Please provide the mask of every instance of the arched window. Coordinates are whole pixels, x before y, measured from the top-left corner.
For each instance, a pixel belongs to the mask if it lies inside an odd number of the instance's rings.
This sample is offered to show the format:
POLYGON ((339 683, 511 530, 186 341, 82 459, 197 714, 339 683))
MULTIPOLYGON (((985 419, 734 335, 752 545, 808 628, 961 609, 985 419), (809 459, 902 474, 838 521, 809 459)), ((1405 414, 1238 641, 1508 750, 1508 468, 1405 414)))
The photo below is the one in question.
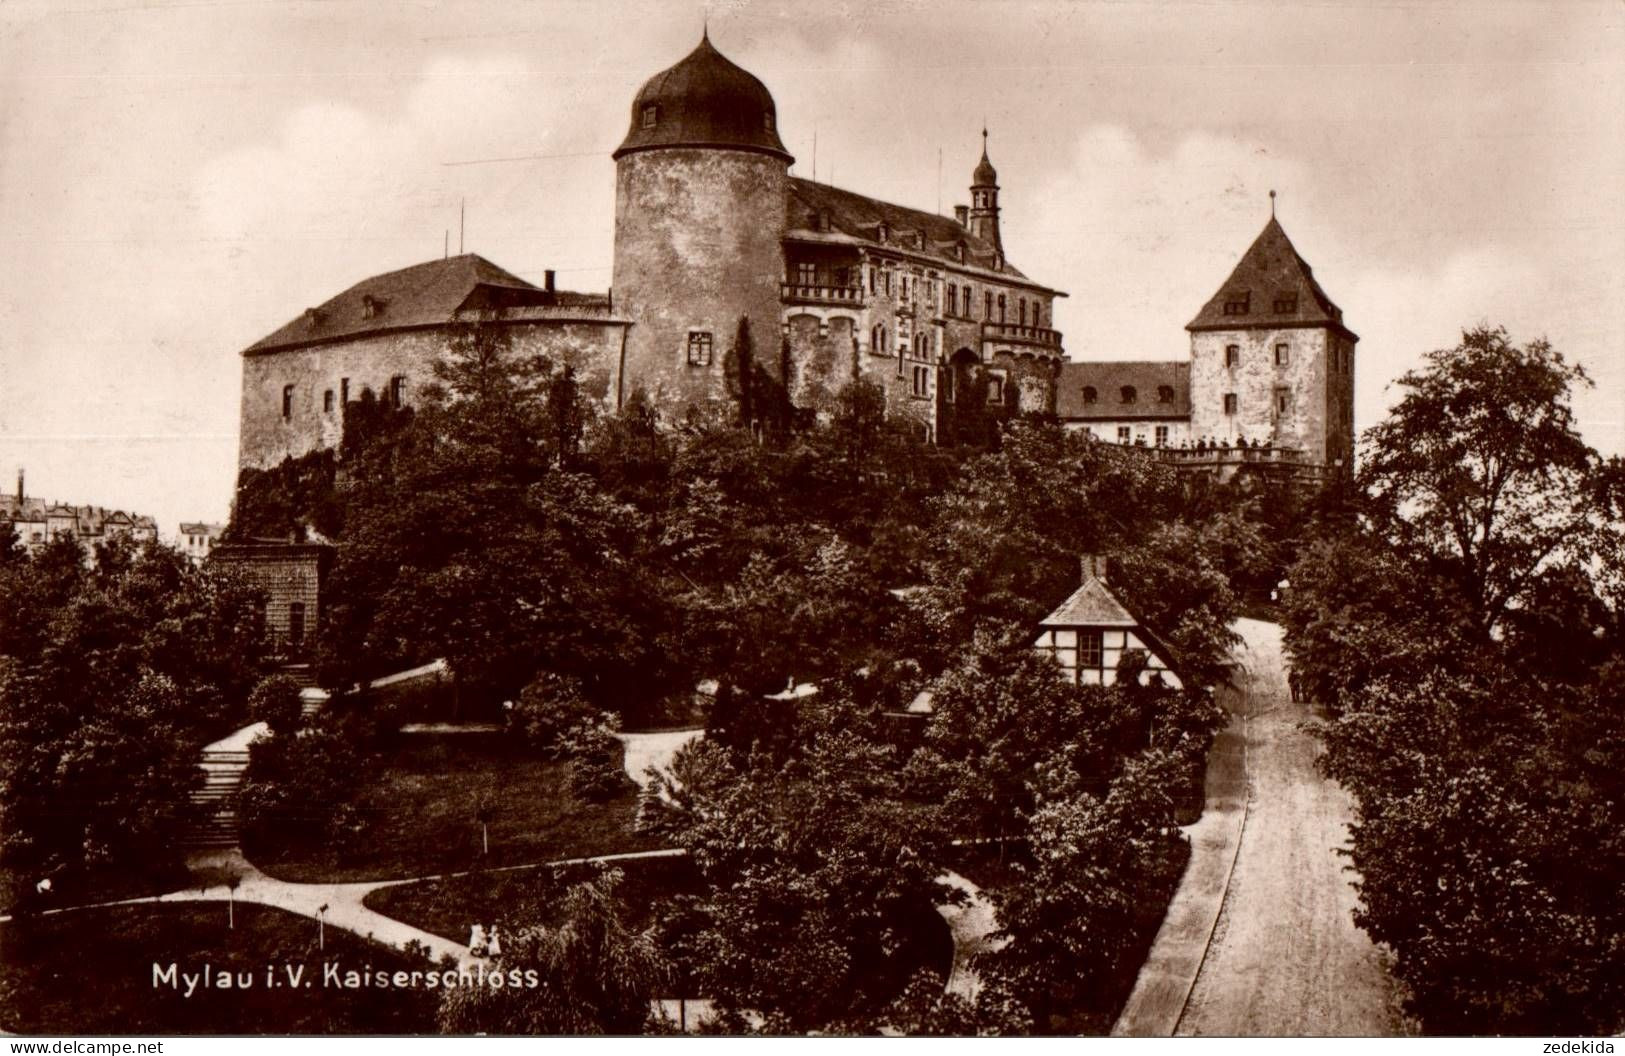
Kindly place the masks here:
POLYGON ((1121 402, 1125 404, 1134 404, 1137 400, 1137 389, 1133 386, 1122 386, 1120 392, 1121 402))
POLYGON ((998 316, 999 323, 1005 322, 1006 316, 1006 299, 1005 295, 1001 293, 997 296, 998 316))
POLYGON ((1023 297, 1018 300, 1018 320, 1020 325, 1027 326, 1027 300, 1023 297))
POLYGON ((1093 386, 1085 386, 1083 389, 1083 400, 1086 405, 1091 405, 1097 403, 1098 399, 1098 394, 1097 389, 1093 386))
POLYGON ((920 359, 924 360, 929 358, 929 336, 923 333, 916 336, 915 345, 916 357, 920 359))
POLYGON ((872 339, 872 351, 876 354, 883 354, 886 350, 886 331, 884 325, 878 324, 873 328, 872 339))

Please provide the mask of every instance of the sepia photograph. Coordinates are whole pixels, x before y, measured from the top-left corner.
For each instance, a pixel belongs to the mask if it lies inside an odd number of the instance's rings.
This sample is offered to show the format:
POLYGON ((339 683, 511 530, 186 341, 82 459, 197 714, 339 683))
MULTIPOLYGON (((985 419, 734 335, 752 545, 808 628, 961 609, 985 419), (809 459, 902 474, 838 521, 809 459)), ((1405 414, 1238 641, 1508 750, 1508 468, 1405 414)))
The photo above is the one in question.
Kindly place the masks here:
POLYGON ((1625 1, 1575 0, 0 0, 0 1028, 13 1052, 158 1053, 205 1038, 524 1036, 894 1037, 1240 1038, 1528 1038, 1611 1054, 1625 1015, 1625 1))

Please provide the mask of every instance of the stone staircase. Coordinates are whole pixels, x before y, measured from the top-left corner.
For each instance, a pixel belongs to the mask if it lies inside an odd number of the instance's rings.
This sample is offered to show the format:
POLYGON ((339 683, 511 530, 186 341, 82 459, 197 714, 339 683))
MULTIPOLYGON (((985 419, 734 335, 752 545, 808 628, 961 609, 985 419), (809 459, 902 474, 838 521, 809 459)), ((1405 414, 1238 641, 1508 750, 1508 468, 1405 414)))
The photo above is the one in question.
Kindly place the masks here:
POLYGON ((248 748, 218 743, 204 747, 199 765, 205 774, 205 783, 191 794, 192 802, 204 808, 204 813, 182 840, 188 850, 199 850, 238 847, 240 842, 236 797, 249 761, 248 748))

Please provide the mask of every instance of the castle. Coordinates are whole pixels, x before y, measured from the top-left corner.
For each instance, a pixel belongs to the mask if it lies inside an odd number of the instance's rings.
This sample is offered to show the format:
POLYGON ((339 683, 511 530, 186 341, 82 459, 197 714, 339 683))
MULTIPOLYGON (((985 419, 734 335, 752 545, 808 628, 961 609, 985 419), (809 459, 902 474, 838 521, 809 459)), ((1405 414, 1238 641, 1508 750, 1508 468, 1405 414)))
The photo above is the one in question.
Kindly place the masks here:
POLYGON ((805 414, 828 413, 841 386, 861 377, 884 391, 887 415, 933 443, 977 442, 994 422, 1020 414, 1056 415, 1068 426, 1174 453, 1201 437, 1258 441, 1307 465, 1352 464, 1352 334, 1273 218, 1227 282, 1191 324, 1190 363, 1069 363, 1053 321, 1053 300, 1066 294, 1029 279, 1007 259, 1000 231, 1000 186, 985 143, 971 180, 969 201, 951 219, 792 176, 773 98, 761 81, 718 52, 706 36, 686 58, 646 82, 632 103, 629 128, 617 151, 612 288, 602 296, 557 290, 552 271, 536 286, 475 255, 458 255, 366 279, 244 350, 239 468, 262 468, 339 442, 345 406, 368 390, 396 406, 409 402, 457 323, 476 318, 506 329, 515 347, 573 367, 583 391, 611 410, 640 390, 665 411, 728 406, 750 420, 739 378, 759 378, 805 414))

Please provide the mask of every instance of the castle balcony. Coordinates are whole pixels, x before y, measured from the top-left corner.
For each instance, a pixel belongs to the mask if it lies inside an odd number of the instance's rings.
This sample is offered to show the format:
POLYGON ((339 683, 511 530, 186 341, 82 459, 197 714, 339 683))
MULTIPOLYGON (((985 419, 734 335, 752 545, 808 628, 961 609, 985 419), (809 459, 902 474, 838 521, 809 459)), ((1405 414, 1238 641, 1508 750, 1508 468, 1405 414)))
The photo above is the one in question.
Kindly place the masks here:
POLYGON ((995 342, 1033 346, 1059 355, 1061 348, 1061 333, 1053 329, 1010 323, 984 322, 982 326, 982 341, 987 342, 995 342))
POLYGON ((857 286, 819 285, 781 282, 781 302, 788 304, 801 304, 842 306, 862 308, 865 302, 865 291, 857 286))
POLYGON ((1276 446, 1250 447, 1219 445, 1201 449, 1181 447, 1159 447, 1147 449, 1155 458, 1183 470, 1208 470, 1216 473, 1220 479, 1228 479, 1238 470, 1244 467, 1257 471, 1283 475, 1298 479, 1320 480, 1328 478, 1337 467, 1329 467, 1313 462, 1302 449, 1276 446))

